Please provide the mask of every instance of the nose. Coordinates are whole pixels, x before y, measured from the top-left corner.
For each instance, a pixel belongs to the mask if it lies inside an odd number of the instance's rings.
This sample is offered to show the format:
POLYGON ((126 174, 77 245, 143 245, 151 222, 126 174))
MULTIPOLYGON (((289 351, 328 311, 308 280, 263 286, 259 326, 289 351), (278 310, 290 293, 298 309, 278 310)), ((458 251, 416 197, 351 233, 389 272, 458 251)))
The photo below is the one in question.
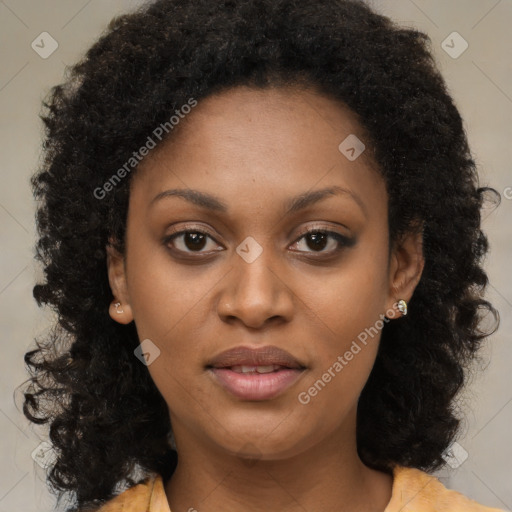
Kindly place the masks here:
POLYGON ((224 287, 220 295, 217 308, 219 317, 224 321, 232 323, 238 321, 242 322, 245 326, 256 329, 261 328, 267 323, 274 322, 289 322, 293 316, 294 306, 294 294, 289 284, 285 282, 285 273, 279 270, 279 265, 266 255, 270 254, 271 250, 263 250, 260 256, 251 262, 246 261, 237 254, 234 254, 234 268, 229 272, 224 281, 224 287))

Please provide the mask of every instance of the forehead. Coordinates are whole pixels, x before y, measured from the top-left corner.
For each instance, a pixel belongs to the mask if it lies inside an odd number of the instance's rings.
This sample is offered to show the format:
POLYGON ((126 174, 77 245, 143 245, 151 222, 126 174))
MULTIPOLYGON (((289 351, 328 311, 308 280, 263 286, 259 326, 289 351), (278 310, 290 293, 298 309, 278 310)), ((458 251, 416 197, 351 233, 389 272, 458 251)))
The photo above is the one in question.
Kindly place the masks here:
POLYGON ((365 196, 369 203, 386 200, 383 181, 370 155, 369 145, 357 159, 346 158, 344 141, 364 143, 365 133, 354 114, 346 107, 312 89, 300 89, 296 87, 282 87, 259 89, 240 86, 217 93, 199 101, 196 107, 180 119, 177 129, 142 161, 134 177, 132 193, 149 200, 166 189, 179 187, 213 191, 230 202, 267 206, 271 198, 273 204, 278 204, 284 198, 316 188, 336 186, 352 189, 365 196))
MULTIPOLYGON (((211 145, 219 148, 240 143, 240 152, 244 149, 249 156, 248 146, 282 153, 298 142, 308 142, 318 150, 332 149, 333 143, 340 142, 350 134, 356 134, 362 139, 366 138, 355 114, 343 104, 322 94, 315 87, 305 88, 294 86, 271 87, 262 89, 243 86, 237 86, 212 95, 200 100, 197 106, 189 113, 181 116, 173 130, 171 137, 150 154, 150 158, 171 150, 176 154, 177 146, 183 147, 194 143, 206 150, 211 145), (321 144, 320 139, 324 139, 325 144, 321 144)), ((370 165, 368 152, 361 157, 370 165)), ((294 153, 298 152, 294 146, 294 153)))

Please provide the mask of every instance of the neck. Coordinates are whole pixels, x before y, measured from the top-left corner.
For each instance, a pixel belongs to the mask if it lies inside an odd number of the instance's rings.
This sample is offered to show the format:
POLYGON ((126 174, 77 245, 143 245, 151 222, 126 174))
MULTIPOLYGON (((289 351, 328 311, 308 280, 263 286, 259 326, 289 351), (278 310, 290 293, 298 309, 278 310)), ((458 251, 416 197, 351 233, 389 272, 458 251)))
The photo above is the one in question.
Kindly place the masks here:
POLYGON ((249 512, 261 511, 274 512, 285 510, 291 512, 304 512, 304 510, 348 512, 383 512, 391 499, 392 475, 366 467, 359 458, 356 450, 355 427, 349 435, 341 429, 304 451, 277 460, 243 459, 228 452, 217 445, 210 444, 191 435, 189 430, 181 428, 173 423, 178 453, 178 465, 172 477, 166 484, 166 494, 171 510, 197 510, 204 512, 243 510, 249 512))

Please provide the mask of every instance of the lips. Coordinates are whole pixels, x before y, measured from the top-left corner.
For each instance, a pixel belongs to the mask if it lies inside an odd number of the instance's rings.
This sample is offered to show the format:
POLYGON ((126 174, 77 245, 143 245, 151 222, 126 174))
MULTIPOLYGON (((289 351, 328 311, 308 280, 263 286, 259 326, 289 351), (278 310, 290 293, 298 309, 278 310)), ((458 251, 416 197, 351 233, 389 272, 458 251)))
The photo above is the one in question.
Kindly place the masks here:
POLYGON ((213 377, 215 382, 231 395, 243 400, 258 401, 271 399, 280 395, 300 378, 306 368, 290 354, 284 350, 274 346, 267 346, 256 349, 252 349, 245 347, 238 347, 226 351, 213 358, 206 367, 213 377))
POLYGON ((286 368, 299 369, 305 367, 288 352, 275 346, 267 346, 254 349, 246 347, 240 346, 223 352, 212 359, 207 366, 215 368, 229 368, 243 366, 267 366, 274 365, 286 368))

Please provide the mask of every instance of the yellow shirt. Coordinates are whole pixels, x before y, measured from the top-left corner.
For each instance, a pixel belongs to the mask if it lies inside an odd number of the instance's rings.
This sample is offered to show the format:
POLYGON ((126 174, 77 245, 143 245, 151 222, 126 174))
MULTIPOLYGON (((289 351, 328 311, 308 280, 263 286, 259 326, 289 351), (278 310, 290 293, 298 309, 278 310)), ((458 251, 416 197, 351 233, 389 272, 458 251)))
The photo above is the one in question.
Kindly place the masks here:
MULTIPOLYGON (((447 489, 437 478, 418 469, 396 466, 393 472, 393 483, 391 500, 383 512, 506 512, 502 509, 490 508, 479 504, 456 491, 447 489)), ((145 480, 145 481, 126 490, 103 505, 97 512, 171 512, 167 499, 161 475, 156 475, 145 480)))

